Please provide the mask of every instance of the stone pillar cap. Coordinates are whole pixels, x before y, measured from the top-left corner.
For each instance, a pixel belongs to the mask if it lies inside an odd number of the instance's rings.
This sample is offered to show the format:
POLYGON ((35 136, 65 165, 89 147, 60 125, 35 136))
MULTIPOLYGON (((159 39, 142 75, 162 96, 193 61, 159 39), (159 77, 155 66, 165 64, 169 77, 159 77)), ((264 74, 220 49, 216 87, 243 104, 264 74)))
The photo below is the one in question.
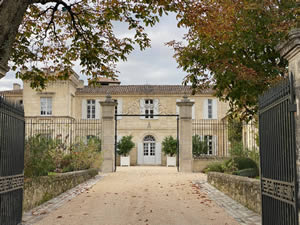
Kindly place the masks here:
POLYGON ((279 52, 281 56, 282 57, 286 57, 296 46, 300 45, 300 28, 295 28, 290 31, 288 35, 288 40, 284 41, 283 42, 278 44, 275 48, 275 50, 279 52))
POLYGON ((106 97, 105 102, 114 102, 112 99, 111 95, 109 94, 107 94, 106 97))

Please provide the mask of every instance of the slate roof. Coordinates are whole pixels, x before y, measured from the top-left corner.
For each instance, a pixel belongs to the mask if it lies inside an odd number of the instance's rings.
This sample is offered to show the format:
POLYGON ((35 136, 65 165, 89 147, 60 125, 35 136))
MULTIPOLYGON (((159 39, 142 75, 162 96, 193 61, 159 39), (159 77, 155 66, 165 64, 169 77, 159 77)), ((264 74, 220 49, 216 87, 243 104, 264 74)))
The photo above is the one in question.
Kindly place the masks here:
MULTIPOLYGON (((173 85, 117 85, 115 86, 110 86, 92 87, 86 86, 83 88, 78 88, 76 92, 76 94, 98 94, 123 95, 127 95, 134 94, 139 95, 148 94, 146 95, 155 94, 178 94, 182 95, 186 94, 189 95, 192 93, 191 86, 173 85)), ((211 94, 214 92, 210 89, 209 90, 205 90, 201 93, 203 94, 211 94)))
MULTIPOLYGON (((86 95, 97 94, 104 95, 108 94, 113 95, 129 95, 133 94, 138 95, 149 95, 154 94, 152 95, 166 94, 177 95, 175 94, 182 95, 190 95, 192 91, 191 86, 175 85, 116 85, 114 86, 110 86, 92 87, 86 86, 83 88, 77 88, 76 94, 81 95, 86 95)), ((14 90, 0 91, 0 95, 6 95, 4 94, 15 95, 23 95, 23 88, 18 90, 14 90)), ((211 89, 207 89, 198 94, 212 94, 215 92, 211 89)))

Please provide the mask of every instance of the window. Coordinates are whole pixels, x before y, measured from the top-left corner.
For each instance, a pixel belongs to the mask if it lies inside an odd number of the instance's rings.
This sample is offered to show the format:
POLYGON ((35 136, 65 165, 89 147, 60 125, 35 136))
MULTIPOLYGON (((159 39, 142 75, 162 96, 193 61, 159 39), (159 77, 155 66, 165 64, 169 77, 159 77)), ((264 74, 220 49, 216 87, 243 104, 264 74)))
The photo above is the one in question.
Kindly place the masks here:
POLYGON ((207 116, 208 114, 208 119, 212 119, 213 117, 213 100, 212 99, 208 99, 208 112, 207 116))
POLYGON ((41 112, 41 116, 48 116, 52 115, 52 98, 50 97, 43 97, 41 98, 40 99, 40 104, 41 112))
POLYGON ((154 113, 154 106, 153 101, 154 103, 153 99, 145 99, 145 116, 146 114, 145 118, 155 118, 153 117, 154 113))
POLYGON ((95 119, 96 111, 96 107, 95 100, 91 99, 87 100, 87 119, 95 119))
POLYGON ((155 156, 155 138, 153 136, 149 135, 144 138, 144 144, 143 142, 144 148, 144 156, 155 156))
POLYGON ((208 155, 212 155, 213 153, 213 136, 209 135, 205 135, 204 138, 204 139, 207 144, 208 149, 207 153, 208 155))

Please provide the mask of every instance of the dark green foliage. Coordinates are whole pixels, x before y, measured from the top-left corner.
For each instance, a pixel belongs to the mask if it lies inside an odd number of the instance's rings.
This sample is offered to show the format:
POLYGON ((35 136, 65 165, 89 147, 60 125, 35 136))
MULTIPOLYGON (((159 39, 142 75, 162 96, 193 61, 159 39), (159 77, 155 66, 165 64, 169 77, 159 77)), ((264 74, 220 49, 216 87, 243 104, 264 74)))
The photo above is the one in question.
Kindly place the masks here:
POLYGON ((192 138, 192 145, 193 157, 198 157, 204 154, 206 155, 208 152, 208 148, 207 141, 205 140, 201 140, 201 137, 198 135, 194 135, 192 138))
POLYGON ((233 145, 237 143, 241 143, 242 141, 242 136, 243 124, 240 120, 236 119, 230 119, 228 125, 228 139, 231 143, 233 145))
POLYGON ((249 158, 243 157, 235 157, 230 159, 226 161, 225 160, 224 167, 224 171, 230 173, 234 173, 232 172, 237 171, 250 168, 254 169, 258 171, 258 167, 255 161, 249 158))
POLYGON ((135 145, 132 141, 133 136, 131 135, 129 136, 123 136, 121 140, 117 143, 118 154, 122 156, 127 156, 135 145))
POLYGON ((90 138, 87 143, 79 142, 69 147, 66 146, 62 141, 57 139, 53 139, 39 135, 31 137, 26 140, 25 151, 25 166, 24 173, 26 177, 43 176, 47 175, 52 172, 68 172, 72 171, 89 169, 93 166, 99 167, 101 163, 100 150, 101 152, 101 140, 97 138, 90 138))
POLYGON ((214 163, 210 163, 204 170, 205 173, 210 172, 219 172, 223 173, 224 172, 223 163, 224 162, 212 162, 214 163))
POLYGON ((166 136, 168 137, 165 137, 162 143, 162 151, 166 154, 164 155, 168 155, 172 157, 172 156, 176 155, 177 151, 177 140, 171 136, 166 136))
POLYGON ((231 148, 229 150, 230 156, 233 157, 247 157, 247 149, 244 149, 243 144, 242 142, 237 142, 233 144, 231 144, 231 148))
POLYGON ((235 175, 249 177, 254 178, 260 175, 259 174, 259 173, 257 169, 255 168, 248 168, 246 169, 241 170, 237 171, 235 171, 231 174, 235 175))
POLYGON ((50 150, 56 148, 57 144, 54 140, 40 135, 36 135, 38 136, 31 137, 26 140, 25 147, 25 155, 24 159, 25 163, 24 174, 27 177, 40 176, 47 175, 49 171, 54 171, 55 169, 55 164, 50 154, 50 150))

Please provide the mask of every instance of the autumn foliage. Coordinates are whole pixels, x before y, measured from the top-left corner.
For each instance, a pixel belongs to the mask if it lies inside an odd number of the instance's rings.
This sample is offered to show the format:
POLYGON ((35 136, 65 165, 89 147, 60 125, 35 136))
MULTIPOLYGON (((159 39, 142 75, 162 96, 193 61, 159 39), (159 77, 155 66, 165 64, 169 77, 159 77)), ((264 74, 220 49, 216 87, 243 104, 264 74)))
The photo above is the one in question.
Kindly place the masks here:
POLYGON ((259 95, 275 82, 277 82, 286 72, 287 63, 279 54, 275 49, 276 45, 283 41, 290 29, 294 27, 296 23, 297 8, 295 8, 295 1, 255 0, 202 0, 200 1, 190 1, 179 5, 178 12, 179 26, 188 28, 188 32, 185 38, 185 43, 173 41, 167 43, 175 49, 175 57, 180 67, 187 72, 185 83, 192 82, 195 91, 211 87, 216 90, 216 94, 221 100, 229 101, 231 110, 230 113, 233 116, 238 116, 244 119, 251 119, 257 111, 257 100, 259 95))
POLYGON ((13 69, 23 68, 23 74, 19 71, 16 75, 24 80, 30 81, 33 88, 44 87, 49 80, 62 79, 67 79, 71 73, 71 68, 75 62, 79 62, 82 68, 81 72, 90 77, 92 83, 99 76, 114 78, 117 74, 115 63, 120 60, 126 60, 127 55, 133 50, 135 45, 142 49, 150 46, 150 40, 145 32, 145 26, 152 26, 158 22, 160 16, 170 11, 174 11, 174 4, 169 0, 88 0, 34 0, 28 7, 14 44, 11 59, 13 63, 13 69), (132 31, 133 35, 125 35, 121 37, 117 37, 115 33, 114 25, 117 21, 128 25, 128 30, 132 31), (42 67, 52 68, 59 72, 52 76, 45 76, 42 67))

